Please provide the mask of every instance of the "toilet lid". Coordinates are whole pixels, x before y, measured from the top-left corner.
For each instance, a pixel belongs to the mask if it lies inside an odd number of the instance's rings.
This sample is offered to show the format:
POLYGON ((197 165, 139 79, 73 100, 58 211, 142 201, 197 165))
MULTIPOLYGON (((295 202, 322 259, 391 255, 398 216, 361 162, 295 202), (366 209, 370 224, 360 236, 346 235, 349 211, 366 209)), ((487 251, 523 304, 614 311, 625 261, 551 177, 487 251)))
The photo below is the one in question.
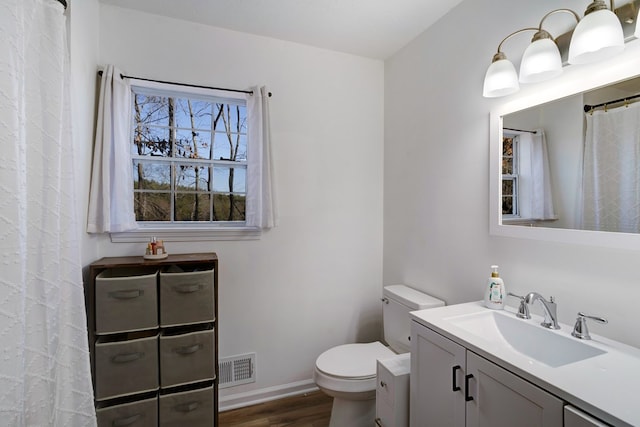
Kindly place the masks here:
POLYGON ((363 344, 349 344, 337 346, 326 351, 319 356, 316 362, 316 367, 321 371, 328 375, 345 378, 368 378, 376 376, 376 363, 377 359, 382 359, 394 356, 394 352, 379 342, 363 344))

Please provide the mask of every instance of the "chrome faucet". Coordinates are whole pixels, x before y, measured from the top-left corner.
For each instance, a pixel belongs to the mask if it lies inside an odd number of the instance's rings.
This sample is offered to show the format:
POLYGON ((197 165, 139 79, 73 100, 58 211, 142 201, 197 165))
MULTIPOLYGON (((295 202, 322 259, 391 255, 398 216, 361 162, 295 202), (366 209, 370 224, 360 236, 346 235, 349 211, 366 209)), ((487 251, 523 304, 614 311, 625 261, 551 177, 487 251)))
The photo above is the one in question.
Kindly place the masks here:
POLYGON ((551 329, 560 329, 557 320, 557 306, 552 296, 547 302, 543 296, 535 292, 531 292, 525 296, 525 302, 532 305, 535 301, 539 301, 543 307, 544 315, 544 320, 541 324, 543 327, 551 329))

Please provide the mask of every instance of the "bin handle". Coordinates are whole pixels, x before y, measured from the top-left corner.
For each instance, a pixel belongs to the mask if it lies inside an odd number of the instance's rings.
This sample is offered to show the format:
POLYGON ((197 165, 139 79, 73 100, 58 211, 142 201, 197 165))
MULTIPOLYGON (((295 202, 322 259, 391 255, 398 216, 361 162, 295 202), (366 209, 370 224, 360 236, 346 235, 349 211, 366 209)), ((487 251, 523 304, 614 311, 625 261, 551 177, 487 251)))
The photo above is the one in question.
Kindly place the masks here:
POLYGON ((176 411, 185 413, 194 411, 200 406, 200 402, 198 401, 191 401, 193 402, 189 402, 182 404, 176 405, 174 408, 176 411))
POLYGON ((201 349, 203 345, 199 343, 194 345, 174 348, 175 352, 182 355, 186 355, 194 353, 201 349))
POLYGON ((132 290, 125 290, 109 292, 108 296, 115 299, 132 299, 140 297, 144 295, 144 291, 139 289, 136 289, 132 290))
POLYGON ((121 418, 113 420, 112 425, 114 427, 123 427, 131 425, 137 421, 143 416, 139 413, 125 418, 121 418))
POLYGON ((141 359, 145 354, 144 352, 133 352, 135 353, 131 353, 119 354, 112 357, 111 360, 114 363, 126 363, 133 362, 133 361, 141 359))
POLYGON ((181 293, 193 293, 199 291, 203 288, 203 285, 198 283, 194 283, 196 284, 186 284, 174 286, 173 288, 176 292, 181 293))

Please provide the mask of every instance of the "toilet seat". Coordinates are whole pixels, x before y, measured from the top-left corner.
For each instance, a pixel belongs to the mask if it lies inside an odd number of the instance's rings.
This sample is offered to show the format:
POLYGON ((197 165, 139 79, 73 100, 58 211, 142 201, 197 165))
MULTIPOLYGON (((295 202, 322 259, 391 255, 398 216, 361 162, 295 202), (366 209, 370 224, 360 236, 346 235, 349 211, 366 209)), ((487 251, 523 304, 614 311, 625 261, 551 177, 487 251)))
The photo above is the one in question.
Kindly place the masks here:
POLYGON ((376 363, 377 359, 386 358, 395 355, 393 351, 389 349, 380 342, 371 342, 373 343, 348 344, 337 346, 326 351, 319 356, 316 361, 316 366, 319 371, 329 376, 344 379, 364 379, 376 377, 376 363))
POLYGON ((361 398, 369 398, 372 392, 375 396, 376 380, 376 360, 391 357, 396 354, 380 342, 347 344, 331 348, 320 355, 317 359, 314 374, 314 379, 317 385, 329 393, 364 393, 361 398))

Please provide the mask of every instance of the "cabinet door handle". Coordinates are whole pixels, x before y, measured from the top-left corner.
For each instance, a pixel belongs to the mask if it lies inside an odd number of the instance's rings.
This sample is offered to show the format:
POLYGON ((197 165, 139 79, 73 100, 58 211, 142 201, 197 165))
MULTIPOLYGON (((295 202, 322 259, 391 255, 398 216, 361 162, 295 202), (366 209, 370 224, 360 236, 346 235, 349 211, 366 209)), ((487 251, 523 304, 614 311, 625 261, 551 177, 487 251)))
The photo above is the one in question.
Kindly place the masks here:
POLYGON ((112 357, 111 360, 114 363, 128 363, 137 360, 141 359, 145 354, 144 352, 135 352, 133 353, 119 354, 112 357))
POLYGON ((176 292, 181 293, 193 293, 199 291, 203 288, 203 284, 184 284, 182 285, 174 286, 173 288, 176 292))
POLYGON ((176 411, 184 413, 195 411, 200 405, 200 401, 191 401, 193 402, 189 402, 182 404, 176 405, 174 408, 176 411))
POLYGON ((461 365, 457 365, 452 367, 452 390, 453 392, 460 391, 461 389, 457 384, 457 371, 461 369, 461 365))
POLYGON ((145 294, 143 290, 135 289, 137 290, 127 290, 108 292, 108 296, 115 299, 132 299, 137 298, 145 294))
POLYGON ((123 427, 131 425, 140 419, 143 416, 140 414, 134 414, 136 415, 128 416, 130 417, 116 419, 112 421, 112 427, 123 427))
POLYGON ((469 375, 465 375, 465 401, 468 402, 474 400, 473 395, 472 397, 469 393, 469 380, 473 378, 473 375, 471 374, 467 374, 469 375))
POLYGON ((194 344, 196 345, 186 346, 174 348, 174 352, 175 352, 182 355, 186 355, 194 353, 201 349, 204 346, 201 344, 194 344))

